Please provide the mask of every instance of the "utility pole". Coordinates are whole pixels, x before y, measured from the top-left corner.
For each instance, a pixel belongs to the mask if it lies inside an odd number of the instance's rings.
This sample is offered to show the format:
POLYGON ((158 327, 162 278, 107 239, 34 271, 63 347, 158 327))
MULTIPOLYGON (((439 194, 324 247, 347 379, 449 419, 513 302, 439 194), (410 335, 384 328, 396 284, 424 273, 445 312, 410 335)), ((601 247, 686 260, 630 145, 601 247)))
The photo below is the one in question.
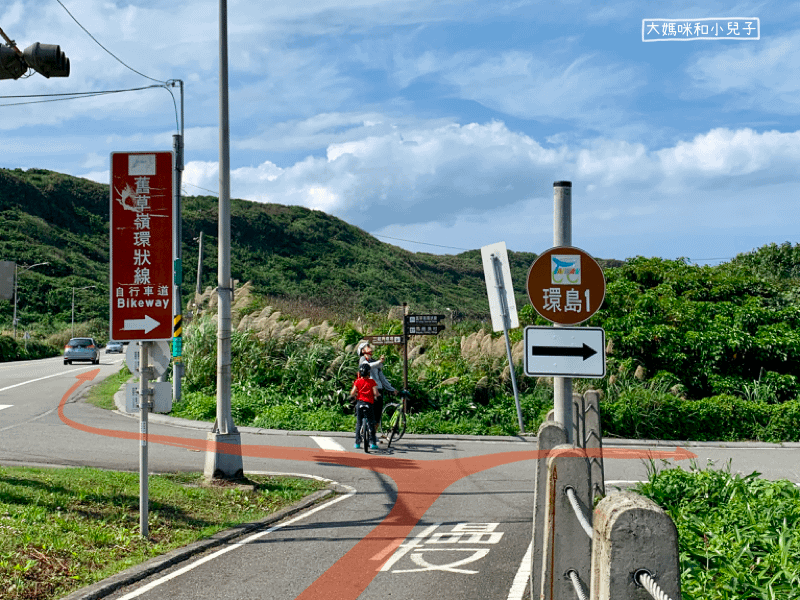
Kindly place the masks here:
MULTIPOLYGON (((558 181, 553 184, 554 190, 553 247, 572 246, 571 231, 571 189, 572 185, 570 181, 558 181)), ((567 443, 574 444, 573 436, 572 383, 572 378, 554 377, 554 420, 564 425, 567 433, 567 443)), ((565 326, 554 322, 554 327, 563 327, 565 326)))
POLYGON ((241 437, 232 420, 231 405, 231 311, 233 288, 230 272, 230 178, 228 88, 227 7, 227 0, 220 0, 219 8, 220 102, 220 131, 219 135, 220 149, 219 172, 220 185, 218 239, 219 248, 218 283, 217 400, 216 420, 212 431, 207 434, 211 449, 207 451, 204 473, 205 479, 220 478, 235 478, 243 476, 243 466, 241 452, 241 437), (220 448, 220 444, 225 448, 224 453, 220 448))
POLYGON ((202 280, 202 274, 203 252, 203 231, 200 231, 199 238, 196 239, 199 243, 198 254, 198 260, 196 282, 196 294, 198 295, 202 294, 202 288, 201 290, 202 280))
POLYGON ((182 275, 182 227, 181 204, 181 186, 182 172, 184 168, 184 146, 183 142, 184 124, 184 97, 182 80, 170 80, 171 85, 179 84, 180 90, 181 106, 180 133, 173 136, 174 163, 173 168, 173 213, 174 217, 173 246, 173 271, 174 275, 173 290, 173 338, 172 342, 173 364, 173 397, 175 403, 181 400, 181 381, 183 376, 182 349, 182 297, 181 293, 182 275))

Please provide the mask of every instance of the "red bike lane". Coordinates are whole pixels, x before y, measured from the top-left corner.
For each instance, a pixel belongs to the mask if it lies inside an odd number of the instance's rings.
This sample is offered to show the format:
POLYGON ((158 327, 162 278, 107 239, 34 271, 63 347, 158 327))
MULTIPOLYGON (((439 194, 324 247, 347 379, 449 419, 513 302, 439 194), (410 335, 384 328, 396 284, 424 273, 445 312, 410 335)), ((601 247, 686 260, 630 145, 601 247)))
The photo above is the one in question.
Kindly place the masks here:
MULTIPOLYGON (((547 457, 548 451, 526 450, 458 458, 421 460, 392 458, 355 452, 333 453, 318 449, 247 444, 234 445, 174 436, 154 435, 97 428, 76 422, 64 415, 64 407, 68 399, 79 386, 94 379, 99 370, 94 370, 77 376, 77 381, 62 397, 58 411, 61 421, 71 428, 96 435, 123 439, 140 440, 144 437, 146 442, 194 450, 235 454, 248 457, 331 464, 365 469, 388 476, 395 482, 397 493, 395 504, 383 521, 357 543, 332 566, 299 595, 296 600, 356 600, 374 579, 381 567, 408 536, 432 505, 450 485, 468 476, 502 465, 547 457), (375 569, 363 569, 364 564, 375 564, 375 569)), ((672 451, 607 448, 601 451, 604 458, 622 459, 649 458, 668 458, 679 460, 697 456, 682 447, 672 451)))

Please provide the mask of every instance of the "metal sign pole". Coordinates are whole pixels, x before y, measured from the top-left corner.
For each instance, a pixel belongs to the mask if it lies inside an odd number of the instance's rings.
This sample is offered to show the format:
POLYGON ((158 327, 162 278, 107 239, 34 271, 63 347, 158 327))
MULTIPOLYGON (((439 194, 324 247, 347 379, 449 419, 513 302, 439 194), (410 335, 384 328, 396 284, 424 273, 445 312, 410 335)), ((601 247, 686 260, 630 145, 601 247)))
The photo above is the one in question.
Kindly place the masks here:
POLYGON ((140 372, 139 407, 140 411, 140 440, 139 465, 140 469, 139 476, 140 508, 140 534, 142 538, 149 538, 149 533, 148 523, 149 515, 148 459, 147 436, 150 391, 148 387, 148 382, 151 376, 151 369, 148 365, 149 361, 148 353, 150 342, 143 340, 140 344, 139 368, 140 372))
POLYGON ((407 303, 403 302, 403 355, 404 359, 403 382, 403 389, 408 391, 408 340, 407 311, 407 303))
POLYGON ((518 418, 520 433, 525 433, 517 384, 509 336, 510 318, 507 302, 500 258, 496 255, 492 253, 491 257, 494 268, 496 283, 496 287, 498 294, 502 313, 504 334, 515 402, 518 418))
MULTIPOLYGON (((571 236, 571 181, 558 181, 554 184, 554 221, 553 244, 556 247, 572 245, 571 236)), ((554 420, 560 423, 565 427, 567 435, 567 443, 574 444, 573 434, 572 383, 572 378, 554 377, 554 420)), ((563 327, 565 326, 554 322, 554 327, 563 327)))

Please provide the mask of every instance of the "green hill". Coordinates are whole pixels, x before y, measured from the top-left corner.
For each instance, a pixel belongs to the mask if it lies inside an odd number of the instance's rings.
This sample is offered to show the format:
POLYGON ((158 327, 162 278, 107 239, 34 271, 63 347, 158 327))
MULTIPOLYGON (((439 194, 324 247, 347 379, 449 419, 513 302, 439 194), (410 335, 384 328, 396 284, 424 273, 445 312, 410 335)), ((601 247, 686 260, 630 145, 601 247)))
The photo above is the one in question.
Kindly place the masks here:
MULTIPOLYGON (((231 275, 240 282, 251 281, 257 294, 306 299, 354 315, 364 311, 379 312, 407 301, 416 312, 452 310, 455 316, 488 319, 489 310, 479 249, 453 255, 414 253, 380 241, 360 229, 323 212, 297 207, 233 199, 231 209, 231 275)), ((19 312, 20 328, 33 323, 45 327, 71 322, 72 288, 97 287, 76 292, 76 320, 108 322, 108 234, 109 200, 108 186, 47 170, 0 169, 0 213, 4 225, 0 233, 0 259, 30 265, 44 261, 51 263, 25 272, 19 277, 19 312)), ((195 290, 199 233, 204 233, 204 260, 201 287, 217 285, 217 198, 205 196, 183 197, 183 295, 187 302, 195 290)), ((511 251, 509 257, 520 307, 527 302, 523 283, 535 254, 511 251)), ((0 301, 0 319, 7 330, 12 324, 12 303, 0 301)))

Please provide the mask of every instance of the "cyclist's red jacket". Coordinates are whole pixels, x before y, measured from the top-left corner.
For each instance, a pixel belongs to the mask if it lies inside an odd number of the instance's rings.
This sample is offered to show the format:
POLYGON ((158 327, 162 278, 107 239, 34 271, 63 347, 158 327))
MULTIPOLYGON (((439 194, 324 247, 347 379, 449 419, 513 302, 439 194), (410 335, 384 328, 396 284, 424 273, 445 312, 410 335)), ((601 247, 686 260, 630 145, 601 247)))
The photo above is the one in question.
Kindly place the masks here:
POLYGON ((371 378, 365 378, 359 377, 355 380, 354 384, 357 390, 357 400, 372 404, 373 404, 375 399, 374 390, 377 386, 377 382, 371 378))

